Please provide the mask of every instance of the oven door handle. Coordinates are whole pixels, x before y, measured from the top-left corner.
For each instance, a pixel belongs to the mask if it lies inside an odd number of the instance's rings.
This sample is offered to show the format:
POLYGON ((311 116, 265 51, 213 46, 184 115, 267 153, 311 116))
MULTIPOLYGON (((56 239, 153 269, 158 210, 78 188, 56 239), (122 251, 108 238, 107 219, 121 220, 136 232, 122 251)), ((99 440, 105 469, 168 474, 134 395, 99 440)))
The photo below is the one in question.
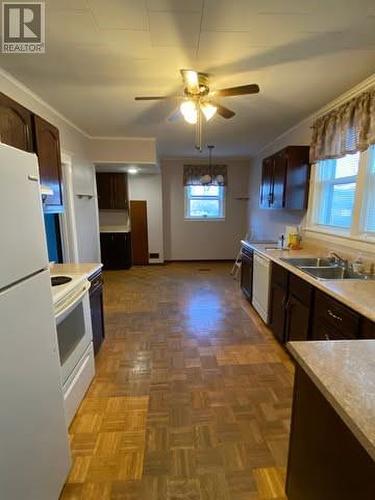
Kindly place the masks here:
POLYGON ((91 284, 88 280, 84 286, 84 287, 79 294, 72 297, 72 301, 69 302, 63 309, 58 312, 55 316, 56 323, 58 323, 70 313, 81 300, 86 293, 87 293, 90 288, 91 284))

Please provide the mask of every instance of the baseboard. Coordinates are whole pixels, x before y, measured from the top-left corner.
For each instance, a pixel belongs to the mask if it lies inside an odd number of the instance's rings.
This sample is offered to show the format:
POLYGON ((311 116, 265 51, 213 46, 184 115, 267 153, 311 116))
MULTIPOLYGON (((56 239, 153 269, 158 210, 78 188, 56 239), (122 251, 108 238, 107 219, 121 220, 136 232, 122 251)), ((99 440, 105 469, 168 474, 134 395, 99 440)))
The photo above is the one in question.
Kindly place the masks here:
POLYGON ((235 260, 235 258, 231 259, 179 259, 165 260, 165 263, 192 263, 207 262, 211 262, 216 263, 214 262, 221 263, 233 263, 235 260))

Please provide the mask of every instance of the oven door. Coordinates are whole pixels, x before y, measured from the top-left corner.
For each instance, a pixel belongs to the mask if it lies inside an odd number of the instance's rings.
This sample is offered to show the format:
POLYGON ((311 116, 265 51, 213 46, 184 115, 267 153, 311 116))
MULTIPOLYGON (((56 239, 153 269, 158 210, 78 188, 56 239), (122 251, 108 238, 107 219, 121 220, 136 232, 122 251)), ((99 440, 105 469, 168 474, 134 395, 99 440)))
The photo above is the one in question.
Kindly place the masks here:
POLYGON ((80 290, 68 298, 64 305, 56 315, 57 333, 60 360, 62 375, 62 382, 65 383, 84 354, 92 339, 92 330, 88 289, 90 286, 90 282, 84 282, 80 290))

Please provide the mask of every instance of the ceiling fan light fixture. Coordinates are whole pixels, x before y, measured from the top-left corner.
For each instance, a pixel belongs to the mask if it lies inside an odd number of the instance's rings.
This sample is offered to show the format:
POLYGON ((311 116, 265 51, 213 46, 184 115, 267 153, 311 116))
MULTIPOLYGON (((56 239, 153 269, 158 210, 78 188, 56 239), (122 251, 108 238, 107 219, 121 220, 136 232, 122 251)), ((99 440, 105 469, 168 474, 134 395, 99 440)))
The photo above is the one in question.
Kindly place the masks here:
POLYGON ((217 111, 217 107, 214 105, 210 103, 202 103, 201 105, 201 109, 205 117, 206 121, 208 121, 215 115, 217 111))
POLYGON ((195 124, 197 123, 198 115, 198 111, 196 103, 192 100, 185 100, 180 106, 180 110, 186 122, 190 123, 191 124, 195 124))

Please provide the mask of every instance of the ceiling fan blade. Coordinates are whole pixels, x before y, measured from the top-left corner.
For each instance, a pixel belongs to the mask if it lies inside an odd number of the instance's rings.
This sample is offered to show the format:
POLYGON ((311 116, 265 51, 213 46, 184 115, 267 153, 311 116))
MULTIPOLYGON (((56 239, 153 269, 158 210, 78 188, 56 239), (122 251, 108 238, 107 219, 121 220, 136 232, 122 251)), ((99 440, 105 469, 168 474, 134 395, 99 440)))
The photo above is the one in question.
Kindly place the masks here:
POLYGON ((217 107, 217 113, 221 116, 226 119, 229 119, 235 116, 235 112, 224 106, 216 102, 210 101, 210 103, 217 107))
POLYGON ((185 86, 189 93, 198 93, 199 91, 199 73, 193 70, 189 69, 181 69, 180 72, 185 86))
POLYGON ((256 84, 247 84, 249 85, 244 85, 240 86, 232 87, 216 90, 213 92, 215 96, 225 97, 230 96, 236 96, 241 95, 254 94, 259 93, 260 89, 258 85, 256 84))
POLYGON ((135 97, 135 99, 136 101, 141 100, 158 100, 169 99, 173 97, 174 98, 179 97, 177 96, 143 96, 141 97, 135 97))

